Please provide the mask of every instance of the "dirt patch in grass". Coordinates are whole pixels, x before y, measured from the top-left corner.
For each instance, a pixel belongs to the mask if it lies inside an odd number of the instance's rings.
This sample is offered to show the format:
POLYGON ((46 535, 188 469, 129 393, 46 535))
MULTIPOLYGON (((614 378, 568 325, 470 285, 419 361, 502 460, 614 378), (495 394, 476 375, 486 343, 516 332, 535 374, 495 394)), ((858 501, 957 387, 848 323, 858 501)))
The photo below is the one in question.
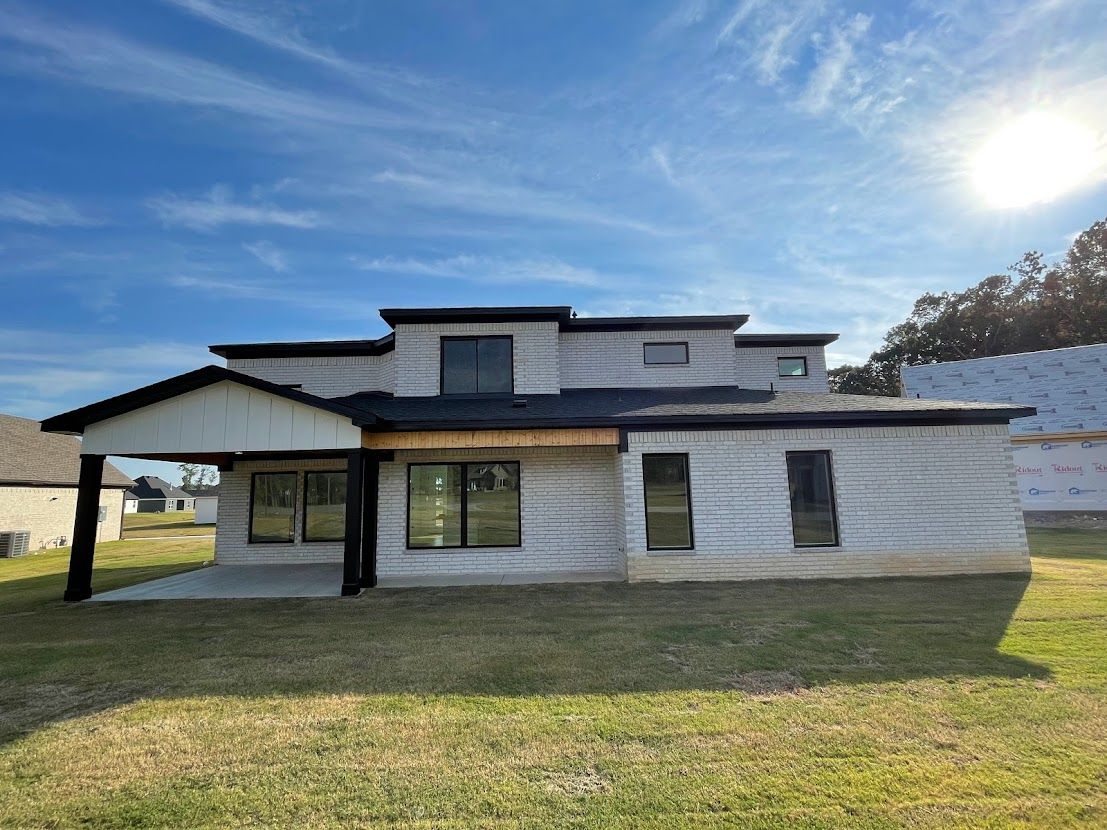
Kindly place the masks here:
POLYGON ((544 778, 546 790, 552 794, 574 797, 580 797, 610 793, 613 789, 611 779, 592 764, 582 769, 566 771, 555 771, 547 772, 544 778))
POLYGON ((758 697, 770 696, 795 692, 806 687, 806 683, 799 675, 785 671, 749 671, 728 678, 728 684, 736 689, 758 697))

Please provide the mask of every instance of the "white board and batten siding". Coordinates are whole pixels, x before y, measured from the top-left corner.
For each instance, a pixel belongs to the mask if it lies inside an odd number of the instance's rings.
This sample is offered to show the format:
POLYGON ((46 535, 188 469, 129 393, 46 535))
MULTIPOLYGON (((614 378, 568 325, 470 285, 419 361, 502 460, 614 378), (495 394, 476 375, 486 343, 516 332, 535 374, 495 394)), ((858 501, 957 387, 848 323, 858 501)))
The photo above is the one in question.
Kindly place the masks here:
POLYGON ((89 426, 85 429, 82 452, 92 454, 148 454, 351 449, 361 446, 361 430, 348 418, 229 381, 223 381, 89 426))

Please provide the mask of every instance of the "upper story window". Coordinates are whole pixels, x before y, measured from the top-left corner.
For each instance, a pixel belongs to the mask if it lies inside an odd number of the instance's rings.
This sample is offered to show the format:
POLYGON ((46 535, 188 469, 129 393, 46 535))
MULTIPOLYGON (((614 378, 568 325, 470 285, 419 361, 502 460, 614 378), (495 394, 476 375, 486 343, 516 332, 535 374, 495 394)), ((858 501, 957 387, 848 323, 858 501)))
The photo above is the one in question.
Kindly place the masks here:
POLYGON ((778 377, 806 377, 808 373, 806 357, 777 357, 778 377))
POLYGON ((513 390, 513 337, 509 336, 441 337, 441 361, 440 394, 511 394, 513 390))
POLYGON ((688 342, 656 342, 643 344, 644 365, 688 364, 688 342))

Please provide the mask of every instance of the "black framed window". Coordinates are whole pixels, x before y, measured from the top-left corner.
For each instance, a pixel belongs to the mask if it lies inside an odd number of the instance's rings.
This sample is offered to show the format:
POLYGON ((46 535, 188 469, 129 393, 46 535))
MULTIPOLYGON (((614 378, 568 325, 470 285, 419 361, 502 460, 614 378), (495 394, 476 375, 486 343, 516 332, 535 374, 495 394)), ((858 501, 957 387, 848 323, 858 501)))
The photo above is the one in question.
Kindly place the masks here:
POLYGON ((786 455, 794 541, 795 547, 838 546, 839 539, 830 451, 788 451, 786 455))
POLYGON ((337 471, 310 471, 305 473, 304 486, 304 511, 302 537, 304 542, 329 541, 341 541, 345 539, 345 517, 347 473, 337 471))
POLYGON ((643 344, 643 359, 645 365, 660 365, 685 364, 689 363, 687 342, 655 342, 643 344))
POLYGON ((294 541, 295 502, 297 478, 296 472, 276 472, 272 473, 254 473, 252 477, 249 528, 249 543, 290 543, 294 541))
POLYGON ((807 362, 806 357, 800 356, 794 357, 777 357, 778 377, 803 377, 807 376, 807 362))
POLYGON ((521 545, 520 463, 502 462, 410 464, 408 468, 408 513, 407 546, 411 548, 504 547, 521 545))
POLYGON ((440 394, 511 394, 513 390, 513 341, 511 336, 484 336, 480 337, 441 337, 440 356, 440 394))
POLYGON ((667 549, 691 549, 693 545, 692 511, 690 494, 688 456, 684 454, 643 454, 642 459, 646 517, 647 548, 652 550, 667 549))

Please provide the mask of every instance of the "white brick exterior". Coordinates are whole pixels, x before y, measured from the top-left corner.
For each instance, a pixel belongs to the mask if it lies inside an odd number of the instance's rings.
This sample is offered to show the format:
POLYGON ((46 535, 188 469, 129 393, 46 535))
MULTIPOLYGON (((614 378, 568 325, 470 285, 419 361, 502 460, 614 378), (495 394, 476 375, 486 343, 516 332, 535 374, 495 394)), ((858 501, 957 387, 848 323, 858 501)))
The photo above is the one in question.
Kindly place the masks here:
POLYGON ((1029 571, 1029 558, 1005 426, 994 425, 785 430, 719 431, 631 434, 630 451, 620 457, 624 475, 628 569, 631 579, 737 579, 843 577, 1029 571), (647 552, 641 462, 642 452, 686 452, 689 456, 695 551, 668 554, 647 552), (787 450, 826 449, 831 451, 841 539, 841 547, 797 549, 793 546, 785 456, 787 450), (955 495, 969 491, 972 499, 955 495))
POLYGON ((791 346, 785 347, 743 346, 735 349, 735 357, 738 386, 754 389, 769 389, 771 384, 777 391, 795 391, 819 393, 827 393, 829 388, 824 350, 823 346, 791 346), (806 357, 808 373, 807 377, 778 377, 777 357, 802 357, 806 357))
POLYGON ((654 387, 733 385, 736 381, 734 355, 735 349, 733 333, 723 330, 676 330, 670 331, 567 332, 560 335, 559 344, 561 388, 654 387), (688 342, 688 364, 644 365, 643 344, 648 342, 688 342))
POLYGON ((215 561, 219 564, 279 564, 337 562, 343 561, 343 542, 302 542, 302 535, 304 471, 309 470, 346 470, 345 460, 299 460, 292 462, 269 461, 238 463, 234 470, 220 473, 219 500, 216 530, 215 561), (294 544, 277 543, 250 544, 248 540, 249 503, 252 472, 297 472, 294 544))
MULTIPOLYGON (((76 506, 77 487, 32 487, 0 485, 0 531, 28 531, 30 535, 30 550, 37 550, 50 546, 53 540, 64 537, 68 543, 72 538, 76 506)), ((99 504, 106 509, 106 521, 98 524, 96 541, 114 541, 120 538, 124 491, 120 489, 102 489, 99 504)))
POLYGON ((558 326, 556 322, 504 322, 506 323, 400 324, 395 328, 395 382, 394 393, 398 396, 433 396, 439 394, 440 378, 440 339, 445 336, 490 335, 511 335, 513 339, 514 387, 515 394, 556 394, 559 390, 558 345, 558 326))
POLYGON ((395 462, 381 464, 378 548, 378 572, 381 577, 485 573, 598 572, 624 571, 616 518, 616 453, 614 448, 543 448, 490 451, 415 452, 397 453, 395 462), (407 463, 409 462, 484 460, 520 461, 522 545, 516 548, 477 548, 442 550, 406 549, 407 463))
POLYGON ((394 351, 378 356, 340 356, 316 357, 235 359, 226 361, 228 368, 270 382, 283 385, 300 384, 304 392, 324 397, 338 397, 365 391, 377 391, 392 392, 395 386, 395 372, 394 351))

